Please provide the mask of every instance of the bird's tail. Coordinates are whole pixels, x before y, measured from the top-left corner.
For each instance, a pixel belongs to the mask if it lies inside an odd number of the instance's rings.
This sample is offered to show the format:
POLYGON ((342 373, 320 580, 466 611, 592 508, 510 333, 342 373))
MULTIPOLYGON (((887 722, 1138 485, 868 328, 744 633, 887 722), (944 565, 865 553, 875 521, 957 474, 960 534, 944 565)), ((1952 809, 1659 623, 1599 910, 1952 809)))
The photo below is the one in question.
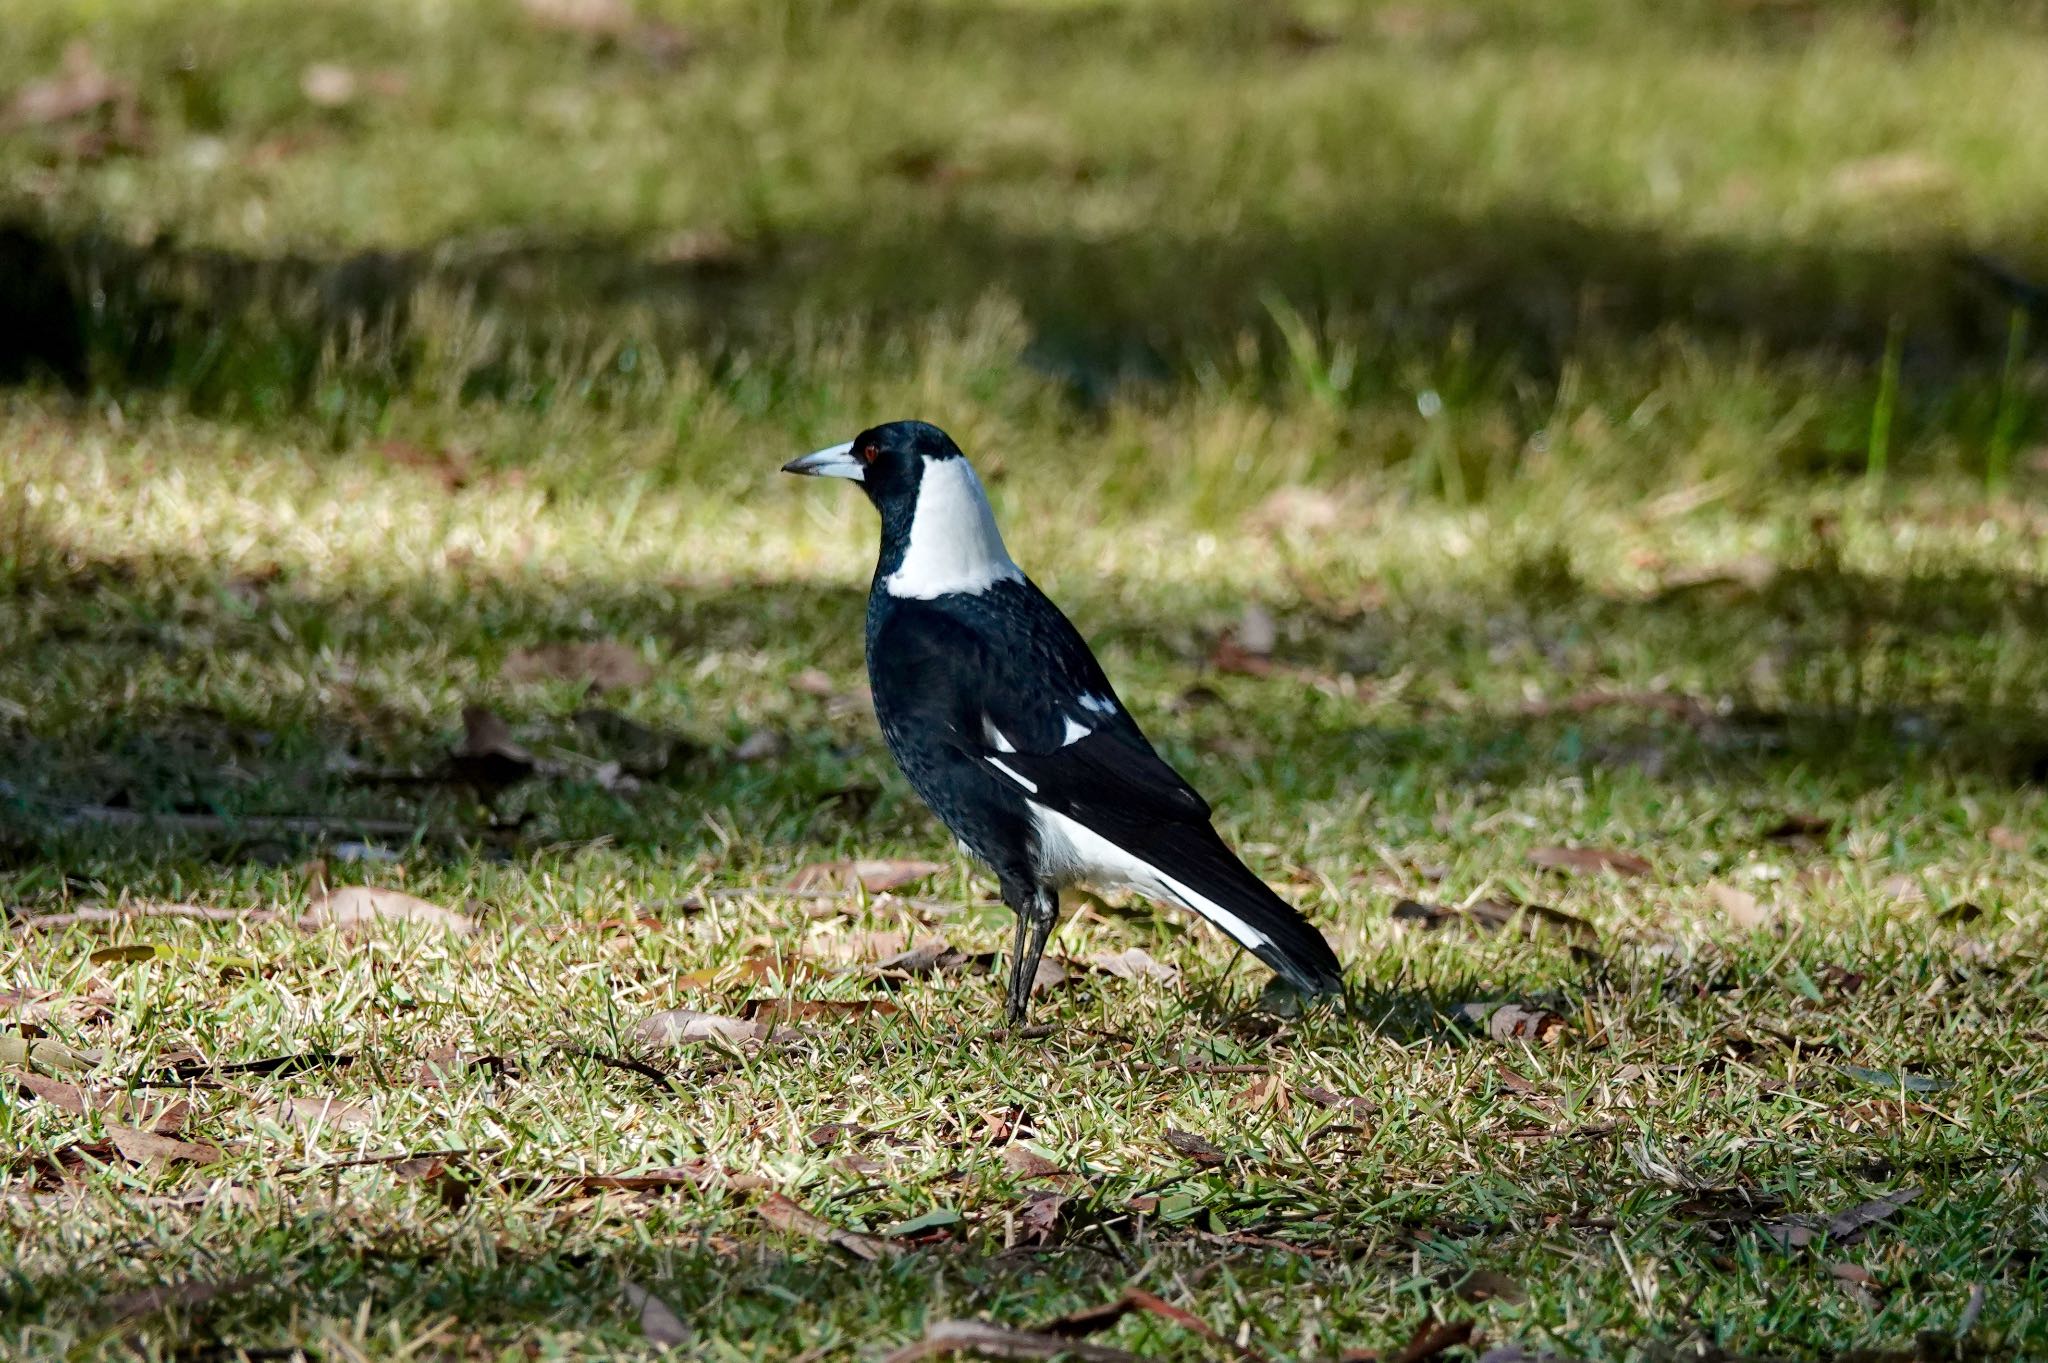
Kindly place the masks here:
POLYGON ((1276 894, 1232 853, 1210 827, 1186 828, 1194 845, 1177 850, 1180 854, 1162 862, 1174 868, 1170 876, 1162 876, 1168 895, 1230 935, 1295 989, 1307 994, 1334 994, 1343 992, 1342 966, 1324 936, 1297 909, 1276 894))

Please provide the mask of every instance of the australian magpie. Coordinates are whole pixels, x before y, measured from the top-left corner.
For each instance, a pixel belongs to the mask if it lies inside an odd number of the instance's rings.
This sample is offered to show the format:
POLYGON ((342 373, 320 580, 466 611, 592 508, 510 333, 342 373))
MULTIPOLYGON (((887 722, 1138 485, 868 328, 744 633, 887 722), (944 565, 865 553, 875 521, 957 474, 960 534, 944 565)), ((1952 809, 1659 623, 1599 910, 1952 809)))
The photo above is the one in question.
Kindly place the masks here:
POLYGON ((1038 965, 1058 916, 1060 889, 1078 883, 1130 887, 1205 917, 1305 994, 1341 991, 1341 965, 1321 934, 1237 859, 1211 826, 1209 805, 1157 754, 1128 713, 1076 628, 1010 559, 974 470, 947 434, 924 422, 900 420, 787 463, 783 471, 858 482, 881 516, 881 548, 866 611, 866 652, 875 709, 887 745, 913 787, 972 855, 991 867, 1018 922, 1007 993, 1010 1022, 1022 1022, 1038 965))

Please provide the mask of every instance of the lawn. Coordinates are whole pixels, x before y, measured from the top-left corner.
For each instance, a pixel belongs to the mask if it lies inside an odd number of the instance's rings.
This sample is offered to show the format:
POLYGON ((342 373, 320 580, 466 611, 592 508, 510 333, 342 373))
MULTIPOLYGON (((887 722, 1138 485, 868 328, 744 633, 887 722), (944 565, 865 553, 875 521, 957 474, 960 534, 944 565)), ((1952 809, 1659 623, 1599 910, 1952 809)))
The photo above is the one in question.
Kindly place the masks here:
POLYGON ((2041 881, 2048 864, 2048 368, 2040 353, 2048 160, 2048 13, 2023 3, 1089 4, 223 3, 57 0, 10 19, 0 59, 0 832, 0 1355, 25 1358, 884 1358, 950 1321, 1064 1336, 1083 1357, 1208 1360, 2018 1359, 2048 1357, 2048 986, 2041 881), (1008 915, 895 773, 874 729, 859 648, 874 517, 853 490, 778 477, 785 458, 913 414, 948 427, 986 477, 1013 554, 1083 628, 1131 708, 1256 868, 1324 927, 1352 973, 1346 1008, 1299 1011, 1219 935, 1127 896, 1072 897, 1028 1031, 1000 1026, 1008 915))

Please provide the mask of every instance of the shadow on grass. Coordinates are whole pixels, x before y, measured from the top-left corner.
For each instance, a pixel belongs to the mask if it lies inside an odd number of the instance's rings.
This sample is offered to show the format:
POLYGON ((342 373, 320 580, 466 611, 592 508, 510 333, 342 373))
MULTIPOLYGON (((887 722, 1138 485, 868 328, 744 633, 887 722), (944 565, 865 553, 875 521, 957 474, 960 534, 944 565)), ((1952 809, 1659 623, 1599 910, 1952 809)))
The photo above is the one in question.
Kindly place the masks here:
MULTIPOLYGON (((66 866, 148 878, 158 861, 286 862, 323 837, 235 830, 237 817, 292 814, 332 819, 335 838, 366 816, 417 821, 437 843, 491 840, 473 799, 455 787, 362 780, 361 769, 429 770, 459 736, 455 710, 478 699, 575 761, 512 792, 500 813, 534 818, 517 846, 598 839, 676 859, 715 849, 717 820, 741 809, 751 838, 806 859, 849 845, 934 839, 933 826, 902 786, 865 714, 784 690, 735 712, 735 692, 689 664, 707 656, 755 660, 765 677, 817 666, 848 680, 860 674, 858 593, 784 580, 550 584, 545 595, 517 579, 397 586, 375 596, 290 578, 228 583, 214 564, 134 558, 53 538, 20 544, 11 590, 31 603, 17 647, 48 687, 22 716, 0 719, 9 865, 44 868, 55 892, 66 866), (655 640, 667 660, 649 685, 596 697, 572 683, 514 687, 495 677, 506 655, 523 645, 572 638, 655 640), (626 755, 579 729, 575 714, 615 705, 674 735, 680 758, 630 791, 608 786, 599 769, 626 755), (224 818, 215 836, 64 820, 77 805, 224 818), (402 693, 447 697, 445 713, 397 708, 351 682, 357 670, 402 693), (734 760, 741 740, 764 727, 783 736, 765 758, 734 760), (436 673, 408 679, 405 669, 429 657, 436 673)), ((1062 595, 1117 675, 1170 690, 1139 713, 1168 756, 1231 806, 1230 791, 1262 791, 1290 806, 1375 794, 1394 815, 1431 792, 1471 790, 1494 802, 1554 780, 1621 773, 1670 789, 1793 777, 1826 799, 1914 779, 2012 786, 2048 776, 2048 722, 2037 687, 2048 630, 2048 588, 1977 571, 1876 578, 1823 555, 1762 580, 1620 599, 1589 587, 1545 560, 1487 592, 1406 598, 1340 616, 1305 607, 1281 619, 1280 672, 1262 679, 1214 674, 1205 644, 1242 606, 1204 585, 1150 584, 1141 612, 1113 582, 1062 595), (1695 684, 1679 692, 1629 692, 1612 682, 1638 655, 1695 684), (1503 675, 1544 677, 1556 703, 1486 699, 1503 675), (1406 682, 1382 699, 1382 678, 1406 682)))
POLYGON ((1889 250, 1693 239, 1535 211, 1476 219, 1404 202, 1300 225, 1250 223, 1226 235, 1020 232, 921 190, 914 167, 895 188, 908 207, 794 236, 714 246, 678 258, 629 240, 546 235, 331 257, 246 255, 162 241, 141 247, 93 230, 69 230, 24 220, 0 226, 0 298, 21 321, 0 344, 0 383, 47 375, 82 390, 169 389, 198 410, 255 417, 299 410, 336 377, 371 398, 416 380, 430 341, 463 354, 460 372, 430 378, 470 396, 531 396, 526 358, 608 354, 625 334, 697 356, 786 354, 794 323, 848 323, 915 343, 922 325, 993 293, 1015 301, 1034 339, 1027 358, 1089 404, 1132 382, 1149 387, 1195 384, 1250 337, 1266 381, 1316 382, 1274 311, 1297 312, 1324 347, 1354 353, 1348 401, 1406 388, 1402 370, 1457 357, 1455 381, 1474 391, 1443 396, 1529 402, 1532 382, 1547 395, 1569 359, 1591 347, 1697 342, 1766 357, 1817 361, 1804 386, 1843 386, 1860 406, 1894 323, 1904 329, 1907 421, 1924 387, 1927 422, 1990 428, 2010 340, 2010 309, 2028 302, 2024 278, 1964 267, 1954 246, 1936 241, 1889 250), (490 341, 444 335, 450 299, 490 341))

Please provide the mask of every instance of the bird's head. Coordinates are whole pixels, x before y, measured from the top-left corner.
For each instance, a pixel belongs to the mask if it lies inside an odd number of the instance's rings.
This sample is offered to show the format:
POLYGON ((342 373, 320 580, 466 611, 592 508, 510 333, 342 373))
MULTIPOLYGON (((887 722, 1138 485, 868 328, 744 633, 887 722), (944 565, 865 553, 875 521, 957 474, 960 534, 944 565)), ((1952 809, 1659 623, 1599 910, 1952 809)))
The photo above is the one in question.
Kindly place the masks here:
POLYGON ((1022 577, 1005 550, 981 485, 956 444, 940 428, 915 420, 891 422, 868 429, 849 442, 819 450, 783 465, 785 473, 844 478, 857 482, 882 515, 882 557, 878 575, 892 595, 927 597, 953 592, 983 590, 993 581, 1022 577))
POLYGON ((891 508, 914 509, 927 467, 935 463, 963 460, 961 451, 944 431, 926 422, 908 420, 886 423, 863 431, 851 441, 822 449, 786 463, 782 471, 801 475, 845 478, 859 483, 870 500, 887 515, 891 508))

